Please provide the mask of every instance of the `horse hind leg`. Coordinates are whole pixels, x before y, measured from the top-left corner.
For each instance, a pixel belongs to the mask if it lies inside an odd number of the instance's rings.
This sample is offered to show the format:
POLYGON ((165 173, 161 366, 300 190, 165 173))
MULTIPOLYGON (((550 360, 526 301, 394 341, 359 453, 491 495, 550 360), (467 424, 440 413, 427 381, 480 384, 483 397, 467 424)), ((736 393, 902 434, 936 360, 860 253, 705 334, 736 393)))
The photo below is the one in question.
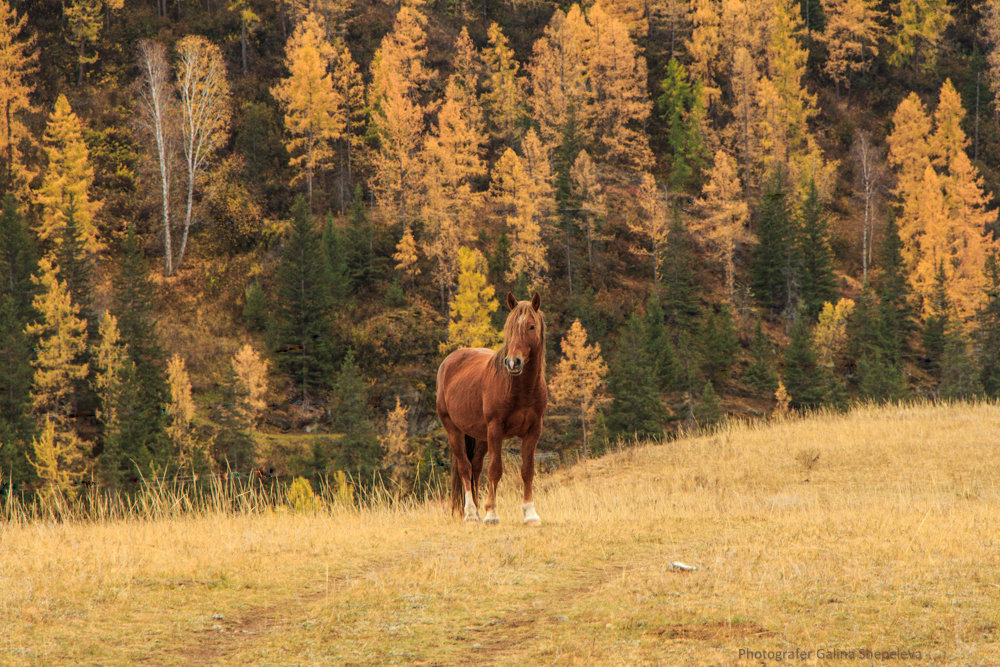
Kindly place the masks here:
POLYGON ((472 466, 467 453, 465 437, 450 420, 442 418, 449 440, 453 470, 452 490, 453 510, 457 511, 458 507, 463 507, 464 520, 471 522, 480 522, 477 505, 473 496, 472 477, 472 466), (461 501, 464 494, 464 506, 461 501))

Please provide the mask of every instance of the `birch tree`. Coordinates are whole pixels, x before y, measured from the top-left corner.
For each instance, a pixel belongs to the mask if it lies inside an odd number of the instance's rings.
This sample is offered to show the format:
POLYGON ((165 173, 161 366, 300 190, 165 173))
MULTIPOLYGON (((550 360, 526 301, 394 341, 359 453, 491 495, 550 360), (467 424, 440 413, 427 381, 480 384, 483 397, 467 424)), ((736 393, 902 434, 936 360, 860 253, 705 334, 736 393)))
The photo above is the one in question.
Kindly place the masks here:
POLYGON ((180 100, 182 145, 187 175, 187 187, 186 210, 180 247, 174 269, 178 268, 183 260, 192 219, 193 200, 196 181, 213 155, 227 141, 231 114, 229 86, 226 75, 226 68, 220 48, 199 35, 184 37, 177 45, 179 60, 177 68, 177 84, 180 100))
POLYGON ((157 162, 160 184, 162 208, 165 274, 169 276, 173 274, 173 258, 170 202, 171 184, 171 159, 175 146, 172 123, 174 101, 169 78, 170 74, 165 47, 160 43, 149 40, 141 40, 138 45, 141 76, 139 83, 138 118, 141 125, 152 135, 157 162))

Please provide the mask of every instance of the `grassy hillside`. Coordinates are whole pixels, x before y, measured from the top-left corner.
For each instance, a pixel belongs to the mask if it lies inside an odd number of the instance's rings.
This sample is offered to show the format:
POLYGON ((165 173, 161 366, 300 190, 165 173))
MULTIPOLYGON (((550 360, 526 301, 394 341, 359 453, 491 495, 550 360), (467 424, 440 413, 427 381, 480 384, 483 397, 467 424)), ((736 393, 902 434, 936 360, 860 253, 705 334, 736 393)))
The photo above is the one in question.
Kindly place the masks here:
POLYGON ((429 663, 434 664, 729 664, 741 662, 740 650, 813 652, 805 664, 831 664, 817 650, 919 651, 926 664, 991 665, 1000 649, 1000 566, 995 519, 1000 513, 1000 410, 995 404, 869 408, 764 426, 731 426, 709 436, 629 449, 541 477, 535 500, 545 525, 535 530, 520 526, 517 475, 504 476, 499 527, 467 525, 451 518, 441 502, 364 510, 334 508, 306 514, 282 511, 179 514, 173 518, 92 523, 0 522, 0 614, 0 664, 90 663, 339 664, 429 663), (697 566, 696 571, 672 571, 674 560, 697 566))

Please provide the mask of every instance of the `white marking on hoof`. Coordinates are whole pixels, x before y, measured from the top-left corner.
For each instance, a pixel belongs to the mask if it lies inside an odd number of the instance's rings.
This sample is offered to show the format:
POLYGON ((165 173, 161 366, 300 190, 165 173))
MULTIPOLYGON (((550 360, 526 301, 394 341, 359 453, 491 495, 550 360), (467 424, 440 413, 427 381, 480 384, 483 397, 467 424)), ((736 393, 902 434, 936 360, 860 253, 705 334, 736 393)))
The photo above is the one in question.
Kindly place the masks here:
POLYGON ((480 522, 480 517, 471 492, 466 492, 465 496, 464 515, 464 520, 467 522, 480 522))
POLYGON ((522 504, 522 508, 524 512, 524 524, 530 526, 540 526, 541 522, 539 517, 534 508, 533 502, 531 502, 522 504))
POLYGON ((493 510, 489 510, 483 520, 485 524, 489 524, 494 525, 499 524, 499 519, 497 513, 493 510))

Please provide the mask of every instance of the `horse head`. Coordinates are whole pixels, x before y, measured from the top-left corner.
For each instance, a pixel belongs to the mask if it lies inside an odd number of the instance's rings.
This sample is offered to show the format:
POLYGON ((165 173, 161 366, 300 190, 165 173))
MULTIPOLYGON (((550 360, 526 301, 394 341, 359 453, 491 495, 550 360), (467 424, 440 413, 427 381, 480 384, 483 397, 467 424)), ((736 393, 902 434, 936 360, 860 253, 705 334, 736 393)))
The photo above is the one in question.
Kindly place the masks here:
POLYGON ((521 375, 533 359, 534 354, 544 364, 544 320, 540 309, 540 295, 536 291, 531 301, 518 302, 510 291, 507 296, 507 305, 511 310, 504 327, 504 341, 502 361, 504 369, 512 376, 521 375))

